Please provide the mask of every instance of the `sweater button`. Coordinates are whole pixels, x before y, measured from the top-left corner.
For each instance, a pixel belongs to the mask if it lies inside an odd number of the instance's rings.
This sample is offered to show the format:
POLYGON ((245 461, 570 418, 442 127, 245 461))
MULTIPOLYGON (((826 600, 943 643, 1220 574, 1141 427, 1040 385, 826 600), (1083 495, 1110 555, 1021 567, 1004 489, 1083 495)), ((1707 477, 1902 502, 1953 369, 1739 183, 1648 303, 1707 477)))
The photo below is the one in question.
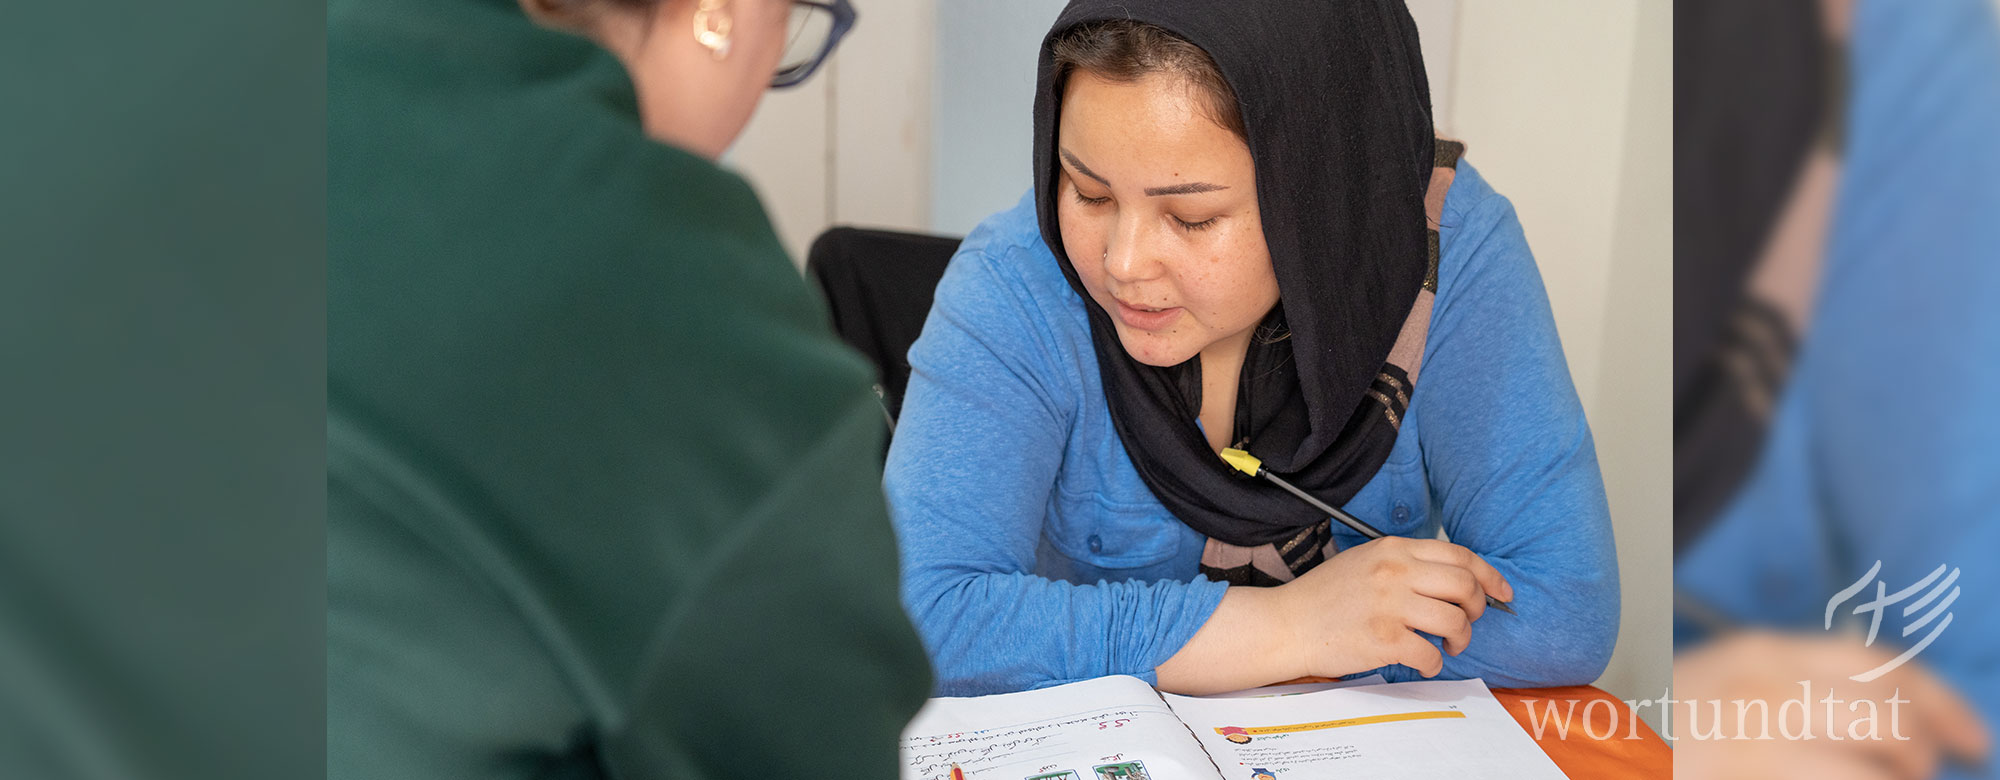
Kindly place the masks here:
POLYGON ((1394 518, 1399 522, 1408 520, 1410 516, 1410 512, 1407 506, 1399 504, 1395 508, 1393 512, 1394 518))
POLYGON ((1094 534, 1089 536, 1087 541, 1089 549, 1093 553, 1101 553, 1103 545, 1100 536, 1094 534))

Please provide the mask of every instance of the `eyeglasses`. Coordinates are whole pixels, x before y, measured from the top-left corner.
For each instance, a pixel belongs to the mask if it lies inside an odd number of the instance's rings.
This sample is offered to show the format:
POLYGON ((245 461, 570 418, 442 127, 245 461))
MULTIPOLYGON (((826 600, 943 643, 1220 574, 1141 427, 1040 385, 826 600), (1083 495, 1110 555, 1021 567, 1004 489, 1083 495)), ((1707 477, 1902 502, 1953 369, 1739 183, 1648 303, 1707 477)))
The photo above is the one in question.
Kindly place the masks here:
POLYGON ((827 3, 808 0, 794 0, 788 23, 787 42, 778 68, 771 83, 771 88, 783 88, 797 85, 812 75, 829 56, 840 40, 853 26, 857 15, 847 0, 831 0, 827 3))

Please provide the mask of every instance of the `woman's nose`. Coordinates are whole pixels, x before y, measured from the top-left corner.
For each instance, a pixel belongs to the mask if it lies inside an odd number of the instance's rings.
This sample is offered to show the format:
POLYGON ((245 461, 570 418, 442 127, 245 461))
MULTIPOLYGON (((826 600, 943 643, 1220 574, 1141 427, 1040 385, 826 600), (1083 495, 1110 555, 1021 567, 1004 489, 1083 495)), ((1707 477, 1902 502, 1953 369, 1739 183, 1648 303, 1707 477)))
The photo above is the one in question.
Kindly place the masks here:
POLYGON ((1145 281, 1159 276, 1163 268, 1151 246, 1142 226, 1125 224, 1121 224, 1107 239, 1102 263, 1107 275, 1122 283, 1145 281))

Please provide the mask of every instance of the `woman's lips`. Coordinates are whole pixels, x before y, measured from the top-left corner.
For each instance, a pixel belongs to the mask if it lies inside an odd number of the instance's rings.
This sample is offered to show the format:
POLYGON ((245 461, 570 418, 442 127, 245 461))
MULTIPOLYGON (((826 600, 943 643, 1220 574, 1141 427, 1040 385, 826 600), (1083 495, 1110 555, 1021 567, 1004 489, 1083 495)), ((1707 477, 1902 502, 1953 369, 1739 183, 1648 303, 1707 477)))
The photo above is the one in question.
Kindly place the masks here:
POLYGON ((1161 329, 1170 324, 1178 318, 1182 311, 1181 307, 1172 307, 1153 310, 1132 306, 1124 301, 1113 298, 1116 303, 1116 316, 1123 324, 1134 329, 1151 331, 1161 329))

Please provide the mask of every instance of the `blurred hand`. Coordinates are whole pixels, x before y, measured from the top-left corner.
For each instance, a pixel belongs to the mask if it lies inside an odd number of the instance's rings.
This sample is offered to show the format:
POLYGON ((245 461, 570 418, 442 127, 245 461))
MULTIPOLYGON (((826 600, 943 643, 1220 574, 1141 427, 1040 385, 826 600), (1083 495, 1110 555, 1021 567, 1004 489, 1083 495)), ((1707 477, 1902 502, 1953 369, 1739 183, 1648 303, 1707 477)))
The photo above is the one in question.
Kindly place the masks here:
POLYGON ((1876 667, 1895 657, 1848 635, 1798 636, 1758 630, 1732 635, 1679 655, 1675 659, 1673 728, 1677 736, 1674 777, 1695 780, 1734 778, 1836 780, 1890 778, 1914 780, 1936 776, 1945 760, 1982 763, 1991 749, 1988 729, 1974 709, 1946 684, 1913 660, 1866 684, 1848 678, 1876 667), (1803 722, 1796 716, 1787 724, 1780 715, 1783 703, 1802 698, 1801 681, 1810 682, 1812 701, 1805 702, 1803 722), (1869 738, 1866 707, 1851 711, 1846 703, 1864 699, 1875 703, 1874 738, 1869 738), (1737 702, 1762 700, 1766 707, 1750 706, 1739 729, 1737 702), (1837 698, 1829 720, 1825 696, 1837 698), (1891 698, 1908 700, 1892 713, 1891 698), (1764 719, 1768 719, 1770 739, 1762 739, 1764 719))
POLYGON ((1443 655, 1418 631, 1443 638, 1446 652, 1457 656, 1471 641, 1471 624, 1482 616, 1488 592, 1503 601, 1511 600, 1514 591, 1498 571, 1467 548, 1442 541, 1389 536, 1348 549, 1275 590, 1289 617, 1290 643, 1303 674, 1332 677, 1400 663, 1429 678, 1442 671, 1443 655))

